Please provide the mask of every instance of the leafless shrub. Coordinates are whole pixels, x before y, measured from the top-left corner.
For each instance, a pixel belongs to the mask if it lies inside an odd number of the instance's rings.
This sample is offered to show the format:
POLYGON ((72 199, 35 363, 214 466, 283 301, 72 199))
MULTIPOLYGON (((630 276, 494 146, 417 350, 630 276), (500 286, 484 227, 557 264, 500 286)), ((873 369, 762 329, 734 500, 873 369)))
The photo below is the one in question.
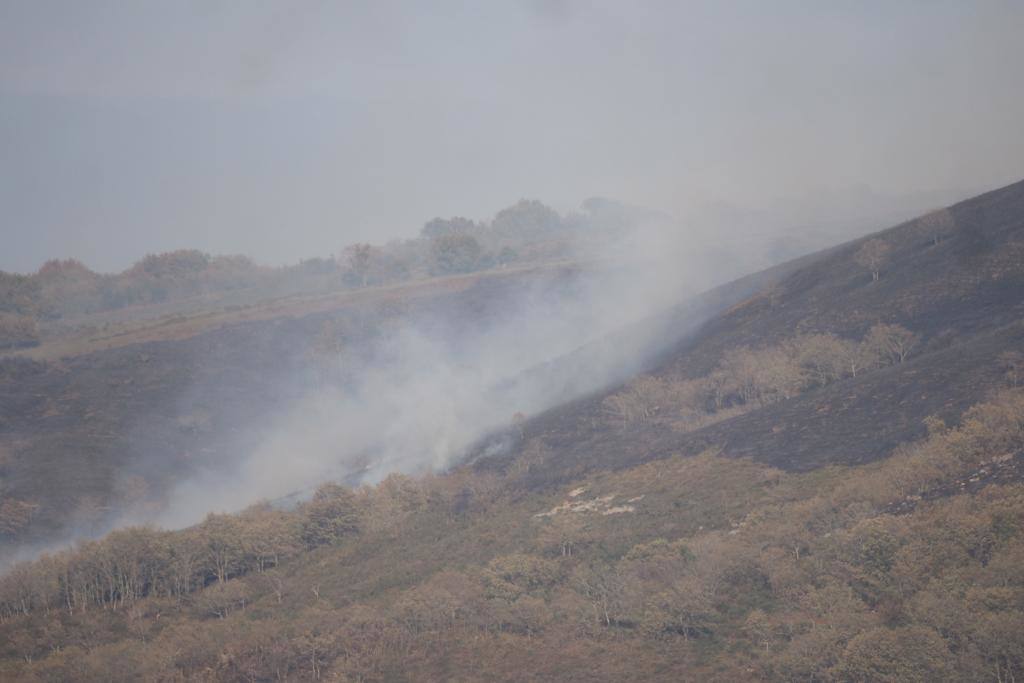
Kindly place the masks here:
POLYGON ((955 218, 950 210, 945 208, 933 211, 921 217, 918 221, 919 230, 935 245, 939 244, 945 235, 949 234, 956 226, 955 218))
POLYGON ((855 261, 860 265, 866 268, 871 272, 873 281, 879 280, 881 269, 887 261, 891 248, 887 243, 880 239, 876 238, 864 243, 854 256, 855 261))

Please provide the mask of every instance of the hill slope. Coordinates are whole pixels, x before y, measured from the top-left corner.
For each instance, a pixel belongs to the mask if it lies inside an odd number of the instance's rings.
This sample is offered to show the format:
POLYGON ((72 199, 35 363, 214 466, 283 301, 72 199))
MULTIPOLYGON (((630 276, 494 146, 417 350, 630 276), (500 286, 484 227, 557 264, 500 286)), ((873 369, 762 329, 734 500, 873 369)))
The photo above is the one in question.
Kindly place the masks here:
MULTIPOLYGON (((1024 675, 1024 484, 1024 362, 1019 355, 1024 284, 1024 182, 953 206, 939 221, 917 220, 812 257, 757 282, 768 286, 693 329, 671 325, 672 314, 653 326, 680 336, 655 344, 656 359, 628 382, 534 416, 488 438, 461 466, 442 476, 390 478, 355 492, 330 484, 292 511, 258 505, 237 516, 217 515, 181 533, 134 528, 16 569, 0 580, 0 676, 16 680, 665 680, 771 680, 854 681, 1013 680, 1024 675), (876 280, 856 255, 873 239, 887 245, 889 258, 876 280)), ((585 350, 564 360, 571 366, 592 357, 585 350)))
POLYGON ((831 463, 856 464, 882 457, 898 444, 924 436, 924 418, 933 415, 951 421, 1001 383, 1005 368, 999 356, 1022 349, 1024 333, 1024 181, 955 205, 939 239, 921 220, 912 221, 807 259, 778 283, 712 319, 666 354, 647 376, 674 383, 710 376, 729 349, 773 347, 803 335, 826 333, 845 339, 861 339, 877 323, 901 325, 919 337, 906 361, 878 372, 865 372, 804 391, 785 400, 696 429, 673 430, 670 414, 623 427, 608 419, 607 398, 622 390, 612 390, 553 410, 528 424, 523 436, 551 443, 558 456, 535 468, 537 485, 559 483, 595 468, 616 468, 677 453, 694 454, 715 446, 728 456, 748 456, 789 470, 806 470, 831 463), (878 282, 854 258, 858 250, 870 240, 883 240, 892 250, 878 282))

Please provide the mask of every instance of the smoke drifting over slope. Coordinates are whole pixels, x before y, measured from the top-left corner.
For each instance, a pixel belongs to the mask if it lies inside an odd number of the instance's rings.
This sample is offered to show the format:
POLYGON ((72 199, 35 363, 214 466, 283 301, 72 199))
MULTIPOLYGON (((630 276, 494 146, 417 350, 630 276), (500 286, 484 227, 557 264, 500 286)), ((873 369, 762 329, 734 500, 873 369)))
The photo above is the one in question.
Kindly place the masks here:
MULTIPOLYGON (((514 413, 530 415, 621 378, 624 369, 636 367, 644 342, 625 348, 596 343, 614 331, 632 326, 658 311, 732 275, 740 274, 750 264, 749 255, 736 254, 730 263, 707 266, 705 246, 672 238, 681 235, 667 219, 650 217, 599 249, 586 244, 585 265, 567 267, 559 277, 522 278, 518 291, 485 304, 489 308, 474 315, 439 308, 423 314, 413 311, 390 322, 386 331, 374 338, 374 349, 357 361, 341 356, 335 361, 346 377, 345 382, 313 388, 267 429, 264 441, 225 469, 179 486, 159 523, 174 526, 198 521, 207 511, 237 509, 260 499, 285 497, 331 479, 370 484, 395 471, 410 473, 444 469, 465 453, 467 447, 490 431, 510 426, 514 413), (583 348, 588 347, 587 367, 559 373, 551 369, 529 372, 583 348)), ((297 382, 296 378, 282 377, 281 382, 297 382)))
MULTIPOLYGON (((1015 82, 1024 44, 1016 36, 1022 9, 1003 3, 919 8, 698 3, 649 5, 532 1, 482 4, 445 3, 429 9, 409 2, 227 5, 13 2, 0 6, 0 192, 10 232, 0 259, 2 269, 32 272, 47 258, 72 256, 103 272, 122 269, 143 254, 178 249, 247 254, 264 264, 327 256, 349 244, 407 238, 430 216, 456 214, 483 221, 512 197, 539 197, 564 212, 587 193, 600 192, 669 213, 631 212, 629 232, 614 240, 581 241, 563 276, 520 277, 521 291, 468 308, 433 307, 368 320, 372 330, 331 360, 301 361, 302 351, 274 350, 288 361, 230 359, 243 348, 175 347, 174 363, 203 370, 193 377, 153 373, 154 392, 173 384, 175 408, 165 408, 166 393, 141 408, 118 406, 116 444, 138 461, 107 458, 120 477, 159 481, 159 495, 177 467, 197 474, 174 490, 164 511, 127 509, 119 523, 189 524, 207 513, 306 490, 327 478, 370 483, 392 470, 411 472, 448 467, 481 435, 506 427, 515 412, 531 414, 626 376, 702 314, 667 323, 656 315, 717 283, 903 219, 1024 173, 1024 138, 1016 134, 1024 103, 1015 82), (232 396, 218 364, 263 378, 237 386, 269 393, 232 396), (193 443, 177 452, 168 435, 179 416, 193 443)), ((32 447, 78 458, 53 426, 32 447)), ((300 346, 316 333, 307 319, 274 323, 304 329, 292 335, 300 346)), ((129 294, 94 273, 96 298, 129 294)), ((205 309, 168 301, 158 315, 205 309)), ((293 295, 268 285, 261 297, 293 295)), ((133 319, 120 308, 103 321, 133 319)), ((110 455, 90 441, 90 457, 110 455)))
MULTIPOLYGON (((440 471, 461 459, 483 435, 498 434, 491 446, 500 448, 517 412, 528 416, 626 378, 715 310, 711 306, 677 307, 698 292, 849 235, 879 226, 868 222, 783 231, 755 221, 743 239, 723 242, 712 221, 696 227, 656 212, 597 199, 585 202, 581 212, 560 217, 537 203, 520 203, 503 225, 517 225, 535 240, 522 247, 526 259, 491 271, 426 282, 402 280, 397 285, 346 291, 338 308, 307 309, 283 303, 269 319, 220 324, 194 337, 158 336, 153 341, 75 360, 72 373, 54 371, 33 391, 60 397, 63 415, 101 414, 110 429, 97 432, 95 418, 79 423, 47 422, 21 459, 42 459, 35 489, 49 516, 37 526, 39 539, 94 537, 116 527, 146 522, 174 528, 197 522, 210 512, 236 510, 261 500, 295 501, 323 482, 372 483, 392 472, 440 471), (317 340, 325 330, 342 343, 321 348, 317 340), (551 222, 546 230, 522 221, 539 216, 551 222)), ((497 218, 489 226, 474 224, 489 251, 481 256, 489 264, 501 249, 497 218)), ((428 248, 431 242, 396 246, 400 253, 428 248)), ((15 497, 33 500, 31 489, 15 497)))
POLYGON ((236 510, 262 499, 289 499, 308 495, 317 484, 333 479, 351 484, 372 483, 393 472, 441 471, 466 455, 467 448, 489 433, 509 429, 515 414, 532 415, 631 376, 658 352, 698 325, 713 308, 671 312, 694 295, 804 250, 822 239, 834 239, 835 228, 785 235, 774 233, 754 235, 739 243, 721 244, 716 233, 691 230, 666 216, 606 202, 592 203, 589 221, 599 227, 603 219, 627 226, 609 238, 577 241, 573 261, 560 275, 518 279, 513 291, 484 302, 482 310, 435 307, 390 318, 372 341, 373 349, 354 358, 346 352, 331 361, 346 379, 342 382, 311 387, 290 376, 280 377, 288 395, 302 396, 268 424, 240 426, 243 431, 258 428, 263 436, 257 445, 211 471, 178 487, 157 523, 176 527, 198 521, 209 511, 236 510))

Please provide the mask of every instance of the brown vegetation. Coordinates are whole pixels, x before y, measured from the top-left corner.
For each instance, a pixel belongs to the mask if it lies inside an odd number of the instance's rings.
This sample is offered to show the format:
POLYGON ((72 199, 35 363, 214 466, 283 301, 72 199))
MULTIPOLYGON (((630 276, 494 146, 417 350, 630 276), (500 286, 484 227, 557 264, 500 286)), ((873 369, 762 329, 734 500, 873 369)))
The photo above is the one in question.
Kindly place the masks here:
POLYGON ((682 431, 698 428, 740 413, 791 398, 805 391, 865 372, 905 362, 916 346, 920 337, 900 326, 892 324, 877 324, 870 328, 866 336, 859 342, 839 338, 831 334, 806 334, 787 340, 778 345, 760 349, 741 347, 725 351, 720 361, 708 376, 695 379, 643 376, 633 380, 623 389, 604 398, 603 405, 607 414, 622 425, 663 421, 682 431))
POLYGON ((323 488, 312 501, 291 512, 259 506, 235 516, 214 516, 195 528, 175 533, 132 528, 17 568, 0 579, 1 675, 7 678, 81 681, 144 678, 258 680, 338 678, 351 680, 444 679, 677 680, 681 672, 696 678, 848 681, 1011 680, 1024 672, 1019 616, 1024 600, 1024 489, 1020 483, 990 485, 975 496, 930 497, 927 492, 956 483, 1024 448, 1024 394, 1011 390, 967 412, 958 428, 935 427, 930 437, 875 465, 790 476, 752 463, 713 456, 675 458, 589 478, 568 495, 634 500, 635 512, 610 515, 582 510, 541 518, 531 514, 555 499, 506 497, 499 482, 476 481, 466 472, 420 480, 394 476, 372 489, 323 488), (475 491, 472 504, 453 517, 467 487, 475 491), (898 515, 886 511, 907 500, 916 504, 898 515))
MULTIPOLYGON (((513 424, 516 446, 503 458, 420 480, 397 476, 356 492, 333 485, 293 511, 258 506, 239 515, 217 515, 181 533, 134 528, 18 568, 0 581, 0 678, 19 680, 680 680, 783 680, 826 681, 1019 680, 1024 673, 1020 618, 1024 605, 1024 401, 1019 388, 1021 252, 1010 247, 1024 225, 1022 185, 954 207, 955 227, 939 241, 924 244, 916 222, 884 234, 894 266, 869 287, 848 246, 808 261, 770 291, 715 318, 630 385, 513 424)), ((11 510, 12 529, 39 511, 20 506, 11 510)), ((12 365, 11 376, 39 377, 48 370, 12 365)), ((11 406, 33 394, 15 386, 5 398, 11 406)), ((309 324, 310 339, 323 327, 319 318, 309 324)), ((109 381, 122 379, 111 364, 109 381)))

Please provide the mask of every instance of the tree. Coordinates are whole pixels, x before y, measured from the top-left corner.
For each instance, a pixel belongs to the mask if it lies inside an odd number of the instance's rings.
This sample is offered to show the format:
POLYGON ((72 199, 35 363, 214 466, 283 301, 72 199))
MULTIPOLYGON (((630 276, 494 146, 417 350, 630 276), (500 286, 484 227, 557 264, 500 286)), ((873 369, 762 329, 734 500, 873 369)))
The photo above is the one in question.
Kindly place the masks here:
POLYGON ((865 628, 871 622, 867 606, 855 594, 847 584, 829 577, 821 587, 804 586, 808 591, 798 600, 801 608, 813 615, 816 623, 828 630, 836 632, 845 638, 865 628))
POLYGON ((622 602, 624 596, 626 585, 619 573, 612 566, 603 566, 589 567, 581 564, 572 575, 572 584, 575 591, 590 603, 597 624, 602 624, 607 627, 618 621, 623 607, 622 602))
POLYGON ((771 645, 775 638, 775 626, 771 621, 767 614, 761 609, 755 609, 749 614, 744 623, 743 630, 753 641, 759 645, 763 645, 766 652, 769 651, 771 645))
POLYGON ((463 234, 472 235, 480 232, 480 227, 474 221, 461 217, 457 216, 449 219, 435 218, 425 224, 421 230, 421 236, 430 239, 438 237, 456 234, 463 234))
POLYGON ((879 365, 889 365, 903 363, 919 342, 920 338, 909 330, 899 325, 893 324, 877 324, 870 329, 862 342, 866 353, 870 357, 875 359, 879 365))
POLYGON ((275 509, 267 503, 256 505, 240 513, 241 530, 240 531, 246 565, 249 570, 261 573, 272 567, 278 566, 283 559, 296 553, 301 549, 293 516, 282 510, 275 509))
POLYGON ((778 400, 790 398, 800 392, 805 382, 804 374, 797 360, 785 348, 774 347, 758 350, 742 347, 726 352, 718 368, 728 378, 729 388, 735 392, 741 404, 749 404, 755 401, 761 406, 778 400))
POLYGON ((593 535, 587 528, 580 515, 571 513, 558 514, 546 519, 538 534, 538 544, 546 551, 566 557, 572 557, 579 547, 592 539, 593 535))
POLYGON ((238 579, 224 583, 219 583, 208 586, 199 593, 195 600, 195 605, 201 614, 215 616, 220 619, 226 618, 229 613, 236 609, 244 609, 248 598, 248 592, 243 584, 238 579))
POLYGON ((552 560, 524 554, 513 554, 494 558, 488 565, 483 574, 484 583, 488 597, 503 599, 510 602, 514 601, 524 593, 545 589, 557 582, 561 577, 558 563, 552 560))
POLYGON ((943 237, 954 229, 956 224, 954 216, 950 210, 945 208, 933 211, 921 217, 918 221, 919 229, 931 240, 934 245, 938 245, 941 241, 943 237))
POLYGON ((350 490, 338 484, 325 484, 316 491, 312 500, 303 507, 303 518, 300 528, 300 538, 310 548, 333 543, 348 535, 356 532, 360 527, 360 519, 357 511, 356 498, 350 490))
POLYGON ((34 315, 39 312, 41 291, 41 286, 37 278, 24 275, 0 271, 0 312, 12 313, 22 315, 34 315))
POLYGON ((714 619, 713 591, 698 576, 690 574, 678 578, 663 590, 652 595, 645 613, 646 629, 658 632, 675 633, 688 640, 708 631, 714 619))
POLYGON ((781 347, 771 347, 757 353, 756 357, 758 370, 756 381, 759 387, 759 394, 758 399, 761 403, 782 399, 788 399, 798 394, 804 389, 806 382, 805 372, 789 350, 781 347))
POLYGON ((130 273, 134 275, 143 274, 158 278, 180 278, 204 271, 210 263, 211 259, 209 255, 195 249, 185 249, 157 254, 149 254, 133 266, 130 273))
POLYGON ((445 274, 469 272, 476 269, 480 262, 482 251, 480 244, 472 235, 460 233, 454 233, 433 238, 430 243, 433 273, 445 274))
POLYGON ((889 683, 924 683, 928 681, 948 680, 951 672, 952 657, 941 637, 932 629, 920 626, 910 626, 895 629, 877 628, 858 634, 850 641, 838 665, 834 670, 837 679, 844 681, 875 681, 889 683))
POLYGON ((180 600, 186 595, 192 592, 195 586, 201 586, 205 576, 202 567, 205 553, 204 540, 201 535, 201 526, 174 536, 170 549, 170 555, 165 572, 166 580, 166 590, 169 595, 180 600))
POLYGON ((608 414, 625 424, 646 422, 658 416, 663 408, 662 404, 666 394, 666 382, 659 378, 651 376, 642 376, 632 381, 622 390, 605 398, 602 402, 602 406, 608 414))
POLYGON ((200 527, 205 548, 206 559, 210 570, 219 583, 224 583, 228 578, 241 572, 244 565, 244 550, 242 540, 241 526, 236 516, 225 514, 210 514, 200 527))
POLYGON ((793 350, 799 364, 803 367, 814 383, 824 386, 843 377, 849 372, 855 375, 855 364, 852 370, 849 362, 854 343, 831 334, 812 334, 798 337, 793 344, 793 350))
POLYGON ((360 283, 360 286, 367 287, 368 277, 370 272, 375 250, 370 244, 362 243, 351 245, 345 248, 343 252, 346 264, 350 271, 360 283))
POLYGON ((754 351, 746 347, 726 351, 718 367, 729 381, 729 387, 738 396, 740 403, 749 404, 759 397, 761 390, 758 380, 760 369, 760 363, 754 351))
POLYGON ((73 312, 90 312, 102 308, 102 295, 101 288, 104 278, 91 270, 78 260, 72 259, 55 259, 45 262, 33 278, 42 286, 41 301, 41 312, 50 315, 61 315, 73 312))
POLYGON ((887 243, 880 239, 874 238, 864 243, 854 256, 855 261, 860 265, 866 268, 871 272, 873 281, 879 281, 880 271, 888 259, 891 248, 887 243))
POLYGON ((1016 351, 1007 351, 1000 354, 998 358, 1000 365, 1004 372, 1004 377, 1011 387, 1017 387, 1024 383, 1024 354, 1016 351))
POLYGON ((511 421, 513 429, 519 440, 522 440, 525 436, 525 427, 527 420, 526 415, 520 411, 513 414, 511 421))
POLYGON ((527 200, 523 199, 512 206, 502 210, 495 217, 491 225, 491 230, 499 239, 510 240, 519 242, 534 240, 559 231, 563 228, 562 219, 556 211, 536 200, 527 200))
POLYGON ((863 340, 859 343, 853 342, 848 342, 846 346, 845 363, 849 372, 852 377, 857 377, 858 373, 866 368, 870 369, 877 359, 873 357, 863 340))
POLYGON ((360 517, 367 530, 374 531, 393 530, 400 526, 412 515, 426 506, 426 497, 419 481, 409 476, 393 472, 373 488, 368 487, 361 489, 360 494, 364 511, 360 517))

